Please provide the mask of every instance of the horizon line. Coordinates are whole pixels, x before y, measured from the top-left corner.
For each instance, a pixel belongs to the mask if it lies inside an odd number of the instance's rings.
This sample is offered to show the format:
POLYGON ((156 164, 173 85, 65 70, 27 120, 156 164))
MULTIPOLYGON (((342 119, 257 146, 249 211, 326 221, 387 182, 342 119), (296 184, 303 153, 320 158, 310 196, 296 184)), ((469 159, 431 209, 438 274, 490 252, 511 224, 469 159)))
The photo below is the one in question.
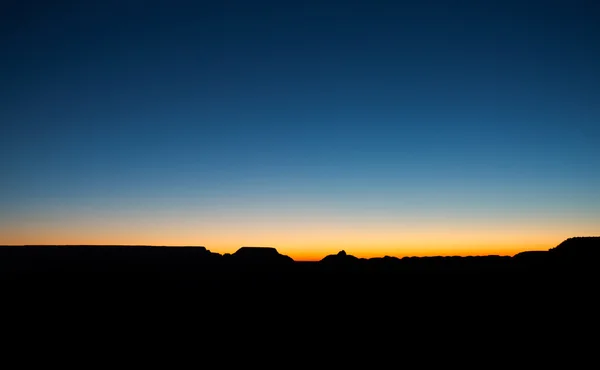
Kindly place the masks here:
MULTIPOLYGON (((231 254, 236 252, 230 252, 220 253, 211 251, 206 245, 175 245, 131 244, 8 244, 0 246, 1 247, 142 247, 165 248, 180 248, 184 247, 191 248, 203 248, 211 253, 215 253, 220 255, 231 254)), ((386 257, 399 258, 416 258, 439 257, 484 257, 488 256, 511 257, 524 252, 541 252, 548 251, 548 249, 541 249, 539 250, 524 250, 511 254, 496 254, 492 253, 484 254, 456 254, 420 255, 409 255, 397 256, 388 254, 379 256, 366 257, 356 257, 360 259, 382 258, 386 257)), ((336 254, 345 251, 343 248, 336 253, 331 253, 321 257, 296 259, 288 255, 287 256, 298 262, 314 262, 319 261, 328 256, 336 254)), ((279 252, 278 247, 268 246, 251 246, 241 245, 236 251, 243 247, 270 248, 277 250, 279 254, 286 255, 279 252)), ((555 246, 566 240, 577 238, 591 238, 600 236, 575 236, 564 239, 556 244, 555 246)), ((352 256, 351 252, 347 254, 352 256)))

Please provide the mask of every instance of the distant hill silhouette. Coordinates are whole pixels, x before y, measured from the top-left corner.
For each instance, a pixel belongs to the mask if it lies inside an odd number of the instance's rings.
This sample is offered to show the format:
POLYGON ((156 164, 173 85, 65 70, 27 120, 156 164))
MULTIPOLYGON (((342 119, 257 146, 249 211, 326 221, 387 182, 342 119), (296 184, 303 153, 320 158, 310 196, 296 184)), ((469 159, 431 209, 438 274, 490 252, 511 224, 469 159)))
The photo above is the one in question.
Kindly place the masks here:
POLYGON ((550 253, 561 256, 565 258, 595 258, 600 256, 600 237, 574 237, 565 240, 557 246, 549 250, 550 253))
MULTIPOLYGON (((63 326, 64 322, 84 323, 103 318, 110 312, 113 325, 118 322, 126 326, 133 316, 143 322, 142 326, 154 331, 158 321, 171 326, 174 320, 181 318, 179 325, 186 329, 194 320, 199 323, 194 332, 204 336, 208 326, 225 335, 247 333, 255 340, 268 328, 278 328, 296 340, 298 327, 318 338, 332 334, 338 338, 353 338, 366 327, 384 331, 368 338, 388 338, 390 323, 399 325, 392 335, 404 336, 409 325, 415 328, 408 340, 423 333, 429 338, 444 332, 456 339, 463 335, 467 326, 474 328, 473 338, 499 339, 510 336, 531 338, 530 333, 543 333, 543 327, 558 330, 557 321, 571 327, 578 319, 582 328, 597 317, 595 293, 600 276, 597 256, 600 238, 570 238, 549 251, 520 253, 514 256, 430 257, 396 257, 358 258, 341 251, 316 262, 296 262, 272 248, 242 247, 234 253, 221 255, 200 247, 116 246, 0 246, 0 280, 3 302, 18 308, 3 316, 5 320, 19 325, 43 314, 53 307, 60 307, 51 319, 63 326), (18 323, 14 318, 26 309, 36 310, 18 323), (80 321, 70 317, 78 313, 86 317, 80 321), (296 324, 302 318, 306 319, 303 324, 296 324), (537 321, 538 329, 531 328, 537 321)), ((270 337, 281 341, 281 333, 270 337)))
POLYGON ((294 261, 291 257, 280 254, 275 248, 269 247, 240 247, 232 256, 231 254, 233 260, 245 263, 273 264, 284 263, 293 263, 294 261))
POLYGON ((355 256, 349 255, 343 250, 334 255, 329 255, 325 257, 320 261, 323 263, 351 263, 358 262, 359 259, 355 256))
POLYGON ((28 276, 36 273, 51 274, 78 274, 137 275, 152 274, 166 277, 212 275, 222 278, 238 269, 264 271, 275 268, 280 272, 285 270, 293 273, 339 271, 373 273, 454 273, 543 272, 564 272, 566 268, 581 274, 577 267, 585 267, 584 271, 590 272, 590 265, 598 262, 600 247, 600 237, 573 237, 546 251, 524 251, 513 256, 421 257, 408 257, 398 258, 388 256, 366 259, 349 255, 343 250, 336 254, 326 256, 318 262, 298 262, 270 247, 242 247, 232 254, 214 253, 201 246, 164 247, 154 246, 6 246, 0 247, 0 277, 28 276))

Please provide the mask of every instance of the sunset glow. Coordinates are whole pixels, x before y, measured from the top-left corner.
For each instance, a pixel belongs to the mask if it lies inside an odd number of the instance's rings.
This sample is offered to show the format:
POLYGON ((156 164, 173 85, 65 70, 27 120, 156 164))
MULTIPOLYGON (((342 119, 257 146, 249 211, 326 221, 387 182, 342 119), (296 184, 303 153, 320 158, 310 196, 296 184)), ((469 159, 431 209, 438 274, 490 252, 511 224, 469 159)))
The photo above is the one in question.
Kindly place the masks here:
POLYGON ((273 216, 234 209, 211 215, 194 214, 193 210, 179 211, 162 207, 154 209, 113 209, 106 207, 74 210, 67 207, 64 212, 58 210, 45 214, 41 211, 32 216, 2 221, 0 232, 0 244, 10 245, 33 244, 73 244, 182 246, 187 245, 203 246, 216 253, 232 253, 242 246, 271 246, 297 260, 318 260, 329 254, 343 250, 358 257, 454 255, 509 255, 528 250, 546 250, 555 246, 563 240, 574 235, 594 235, 597 231, 597 219, 560 218, 540 215, 530 220, 516 216, 504 218, 494 215, 482 217, 425 215, 410 217, 399 214, 381 212, 355 216, 330 212, 297 214, 283 213, 273 216))
POLYGON ((568 237, 600 235, 600 69, 598 65, 598 16, 576 2, 538 5, 517 0, 461 2, 450 6, 447 1, 348 2, 238 1, 173 4, 166 1, 143 7, 129 2, 40 2, 39 12, 26 2, 14 1, 0 12, 3 57, 0 78, 0 245, 48 244, 197 245, 218 253, 232 253, 242 246, 269 246, 297 260, 317 260, 341 250, 358 257, 511 254, 529 250, 548 250, 568 237))

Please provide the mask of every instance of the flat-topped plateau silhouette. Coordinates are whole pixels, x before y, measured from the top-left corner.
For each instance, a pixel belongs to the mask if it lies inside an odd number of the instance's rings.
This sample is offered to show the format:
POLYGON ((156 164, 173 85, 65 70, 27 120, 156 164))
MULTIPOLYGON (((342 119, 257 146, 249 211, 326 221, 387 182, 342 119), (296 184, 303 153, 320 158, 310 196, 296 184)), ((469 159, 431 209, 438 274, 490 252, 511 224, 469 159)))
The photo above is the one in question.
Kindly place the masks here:
MULTIPOLYGON (((596 319, 595 293, 598 289, 600 237, 578 237, 569 239, 546 251, 524 252, 512 256, 430 257, 396 257, 358 258, 341 251, 314 262, 300 262, 279 253, 276 248, 242 247, 231 254, 215 254, 204 247, 112 246, 0 246, 0 282, 4 301, 11 305, 18 304, 17 313, 4 317, 8 320, 31 310, 36 312, 25 315, 28 321, 51 309, 67 323, 89 322, 89 312, 94 312, 93 320, 100 320, 109 313, 113 324, 134 317, 146 327, 179 319, 182 328, 196 321, 198 334, 206 332, 207 328, 226 327, 238 334, 250 326, 252 334, 286 326, 285 335, 295 338, 298 328, 294 324, 297 317, 311 322, 301 329, 321 336, 331 332, 332 323, 349 329, 358 324, 372 327, 373 320, 382 319, 389 323, 377 328, 384 330, 395 322, 403 332, 421 333, 427 327, 435 333, 462 333, 468 330, 482 338, 498 341, 502 332, 512 335, 536 327, 537 338, 543 337, 542 329, 562 324, 569 327, 578 321, 583 325, 596 319), (127 310, 130 316, 123 316, 122 310, 127 310)), ((335 331, 336 338, 346 338, 344 331, 335 331)))
POLYGON ((420 274, 458 274, 567 273, 595 273, 600 254, 600 237, 573 237, 546 251, 525 251, 512 256, 481 256, 395 257, 387 256, 365 259, 349 255, 343 250, 336 254, 326 256, 318 262, 298 262, 270 247, 242 247, 232 254, 221 254, 212 252, 202 246, 162 247, 158 246, 78 245, 65 246, 49 245, 0 246, 0 277, 12 279, 26 278, 39 274, 49 277, 79 274, 76 276, 132 276, 138 278, 152 275, 168 278, 218 277, 225 280, 228 276, 239 277, 238 272, 264 274, 271 273, 300 275, 347 274, 358 274, 362 276, 420 274))

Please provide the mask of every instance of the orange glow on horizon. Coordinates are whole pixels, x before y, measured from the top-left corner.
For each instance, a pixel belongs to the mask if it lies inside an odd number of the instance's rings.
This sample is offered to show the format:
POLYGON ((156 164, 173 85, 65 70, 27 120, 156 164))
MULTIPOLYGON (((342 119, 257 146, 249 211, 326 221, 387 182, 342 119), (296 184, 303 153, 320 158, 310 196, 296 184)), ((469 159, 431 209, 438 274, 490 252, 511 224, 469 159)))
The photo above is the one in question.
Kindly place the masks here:
MULTIPOLYGON (((492 255, 511 256, 524 251, 539 251, 547 250, 559 244, 562 240, 548 244, 540 244, 516 246, 504 246, 473 248, 458 248, 454 249, 444 248, 432 248, 425 250, 417 248, 413 248, 397 247, 397 253, 390 249, 384 248, 355 249, 346 247, 340 245, 338 248, 330 246, 322 248, 310 248, 304 251, 279 246, 267 245, 258 245, 264 247, 274 247, 282 254, 286 255, 292 258, 296 261, 319 261, 328 255, 335 254, 342 250, 349 254, 359 258, 372 258, 388 256, 401 258, 406 257, 451 256, 479 256, 492 255)), ((201 246, 206 248, 210 251, 222 254, 234 252, 242 246, 257 246, 252 244, 243 244, 230 248, 211 248, 211 246, 200 243, 193 244, 189 243, 178 243, 174 244, 158 243, 123 243, 91 242, 75 242, 71 243, 57 242, 37 242, 33 243, 2 243, 1 245, 17 246, 26 245, 64 245, 68 246, 85 245, 104 245, 127 246, 135 247, 138 246, 153 246, 168 247, 191 246, 201 246)))
POLYGON ((257 246, 272 247, 298 261, 319 260, 328 255, 337 253, 341 250, 360 258, 372 257, 510 255, 525 251, 550 249, 571 236, 600 235, 596 220, 571 218, 567 220, 537 218, 532 220, 518 219, 452 219, 448 218, 426 219, 349 219, 330 217, 263 218, 257 217, 220 217, 206 218, 190 215, 150 214, 113 215, 100 213, 86 214, 79 217, 57 214, 26 219, 15 219, 0 224, 0 245, 118 245, 203 246, 215 253, 233 253, 242 246, 257 246))
POLYGON ((96 235, 90 234, 84 235, 72 234, 44 233, 38 237, 18 238, 6 238, 5 234, 0 243, 4 245, 144 245, 174 247, 179 246, 202 246, 213 252, 222 254, 233 253, 242 246, 253 246, 274 247, 281 253, 289 256, 297 261, 318 261, 328 255, 344 250, 349 254, 361 258, 392 256, 401 258, 407 256, 421 257, 428 256, 457 256, 502 255, 511 256, 520 252, 535 250, 547 250, 555 246, 572 235, 539 238, 518 236, 510 238, 497 236, 493 238, 476 238, 456 237, 450 240, 445 238, 413 239, 408 238, 388 241, 374 237, 370 239, 351 240, 340 238, 339 242, 331 238, 304 238, 300 240, 293 240, 289 238, 265 238, 260 240, 249 238, 246 243, 240 238, 224 238, 220 240, 215 238, 205 238, 204 242, 199 238, 176 237, 170 238, 151 235, 136 237, 132 235, 127 236, 115 234, 96 235))

